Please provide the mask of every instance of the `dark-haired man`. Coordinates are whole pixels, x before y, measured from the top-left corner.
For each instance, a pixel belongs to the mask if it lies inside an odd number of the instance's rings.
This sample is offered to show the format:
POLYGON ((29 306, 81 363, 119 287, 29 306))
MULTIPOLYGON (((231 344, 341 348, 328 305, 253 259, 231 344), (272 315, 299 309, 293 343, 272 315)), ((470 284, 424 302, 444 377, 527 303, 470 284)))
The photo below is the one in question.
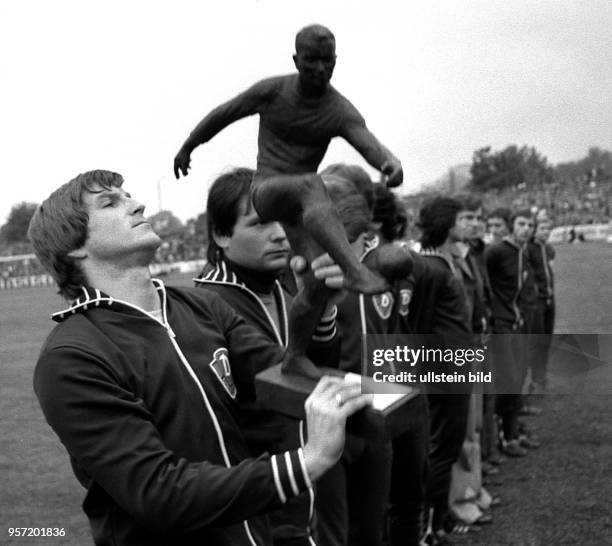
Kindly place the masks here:
MULTIPOLYGON (((191 154, 196 147, 212 138, 231 123, 251 115, 260 114, 258 142, 257 173, 252 190, 253 205, 263 222, 280 221, 295 252, 311 260, 320 254, 320 247, 329 253, 345 274, 347 288, 356 292, 379 293, 388 289, 388 283, 380 276, 361 265, 351 250, 339 219, 327 196, 322 182, 316 172, 332 138, 339 136, 346 140, 374 167, 388 176, 387 184, 394 187, 402 183, 403 175, 400 162, 368 129, 363 118, 351 103, 330 84, 336 61, 335 39, 330 30, 320 25, 310 25, 296 35, 294 61, 298 74, 268 78, 257 83, 236 97, 217 107, 200 122, 185 141, 175 158, 174 169, 177 178, 188 173, 191 154)), ((324 308, 327 295, 322 287, 307 275, 302 293, 298 295, 290 317, 291 329, 286 370, 316 377, 318 371, 303 358, 306 345, 324 308), (315 307, 312 314, 306 307, 315 307)))
MULTIPOLYGON (((449 510, 449 495, 452 466, 460 455, 466 432, 470 395, 455 389, 453 384, 445 385, 432 384, 428 386, 428 396, 430 416, 430 447, 429 451, 430 475, 427 490, 427 500, 429 504, 429 524, 437 538, 445 540, 445 533, 455 530, 455 524, 449 510)), ((419 212, 418 225, 421 231, 421 254, 427 257, 429 265, 440 272, 450 273, 448 290, 460 294, 455 301, 454 314, 458 314, 465 326, 459 330, 454 323, 452 328, 447 331, 437 330, 442 335, 441 340, 451 347, 471 347, 472 337, 470 314, 465 288, 462 283, 462 275, 453 258, 453 245, 463 239, 463 230, 457 223, 458 216, 462 209, 461 203, 455 199, 438 195, 424 202, 419 212)))
MULTIPOLYGON (((480 266, 476 248, 480 242, 482 222, 482 201, 476 196, 469 194, 463 194, 456 197, 462 208, 457 215, 455 225, 449 233, 453 241, 451 252, 455 266, 461 276, 462 284, 465 290, 471 326, 473 334, 472 341, 474 347, 483 349, 483 335, 488 334, 490 318, 490 294, 488 290, 488 279, 484 262, 480 266)), ((470 398, 467 433, 459 460, 454 464, 450 500, 453 514, 464 524, 479 524, 491 521, 491 516, 482 511, 489 508, 492 498, 482 486, 482 469, 481 432, 483 428, 483 391, 488 385, 477 384, 470 398), (466 496, 472 500, 466 501, 466 496)), ((487 399, 489 403, 487 418, 493 422, 493 400, 487 399)))
POLYGON ((492 320, 494 337, 493 341, 497 391, 496 410, 501 419, 504 439, 503 450, 508 456, 523 457, 528 453, 519 444, 519 425, 518 418, 522 403, 522 390, 526 361, 526 337, 524 309, 521 304, 522 294, 529 276, 529 266, 525 246, 533 231, 534 222, 530 210, 519 210, 510 217, 510 235, 503 238, 501 242, 489 246, 485 252, 485 257, 492 290, 492 320))
POLYGON ((265 514, 308 489, 339 457, 343 448, 345 418, 368 403, 368 398, 334 378, 322 378, 305 405, 309 437, 305 447, 251 459, 237 422, 237 402, 250 395, 253 373, 282 358, 282 351, 244 321, 217 296, 195 289, 172 288, 151 277, 148 267, 161 241, 144 217, 144 207, 122 188, 123 177, 108 171, 90 171, 80 175, 51 194, 33 215, 28 233, 40 261, 56 281, 64 298, 77 300, 52 317, 60 323, 47 338, 35 369, 34 388, 45 416, 68 451, 75 474, 87 491, 83 507, 89 519, 95 543, 146 546, 167 544, 236 546, 271 545, 265 514))
MULTIPOLYGON (((250 201, 250 190, 254 172, 246 168, 236 168, 218 177, 209 190, 206 209, 208 233, 207 263, 195 285, 217 294, 251 325, 260 331, 283 350, 288 346, 288 316, 294 299, 282 281, 287 272, 289 245, 282 226, 277 222, 262 222, 250 201)), ((303 422, 260 407, 256 401, 241 404, 241 428, 252 455, 258 456, 266 452, 272 453, 301 446, 306 438, 303 422)), ((269 514, 274 545, 311 546, 314 540, 311 528, 314 497, 313 490, 290 500, 280 509, 269 514)), ((308 354, 315 364, 337 367, 339 354, 339 340, 334 319, 337 309, 331 303, 321 319, 308 349, 308 354)))

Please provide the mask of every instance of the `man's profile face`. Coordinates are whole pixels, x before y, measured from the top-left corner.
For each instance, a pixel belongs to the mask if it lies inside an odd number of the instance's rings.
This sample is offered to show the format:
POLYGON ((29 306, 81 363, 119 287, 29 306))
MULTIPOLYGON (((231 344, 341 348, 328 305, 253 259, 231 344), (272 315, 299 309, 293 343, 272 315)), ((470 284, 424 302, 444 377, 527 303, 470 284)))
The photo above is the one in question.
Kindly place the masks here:
POLYGON ((87 257, 100 261, 109 262, 114 262, 127 256, 133 256, 136 260, 142 253, 138 251, 146 251, 144 255, 148 260, 160 244, 161 240, 143 215, 145 206, 133 199, 122 187, 113 187, 106 189, 99 187, 101 191, 94 193, 84 190, 83 199, 89 215, 86 241, 83 248, 87 257))
POLYGON ((512 234, 514 239, 519 243, 523 243, 527 242, 533 233, 534 223, 533 219, 531 218, 521 216, 517 216, 514 220, 512 234))
POLYGON ((314 37, 307 37, 302 40, 293 57, 295 65, 299 73, 301 82, 303 86, 310 90, 322 92, 327 88, 331 79, 336 62, 335 45, 333 40, 321 40, 314 37))
POLYGON ((247 208, 247 198, 241 201, 238 217, 231 236, 222 237, 217 243, 222 247, 227 258, 240 266, 251 269, 255 271, 279 274, 286 268, 290 249, 285 233, 281 225, 277 222, 262 223, 253 206, 247 208))
POLYGON ((482 222, 482 209, 479 208, 475 210, 463 210, 458 213, 456 218, 455 225, 451 231, 451 235, 457 238, 454 240, 468 240, 477 238, 480 234, 480 226, 482 222))
POLYGON ((492 236, 494 241, 497 242, 502 241, 500 240, 508 234, 508 230, 507 225, 504 219, 500 217, 490 217, 487 221, 487 230, 492 236))

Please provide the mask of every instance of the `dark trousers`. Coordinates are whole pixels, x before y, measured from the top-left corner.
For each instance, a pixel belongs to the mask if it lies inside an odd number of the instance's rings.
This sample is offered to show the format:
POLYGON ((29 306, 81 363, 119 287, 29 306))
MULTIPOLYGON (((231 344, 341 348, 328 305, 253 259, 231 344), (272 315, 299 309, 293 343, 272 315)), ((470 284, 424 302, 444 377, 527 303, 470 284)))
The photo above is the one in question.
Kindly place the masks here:
POLYGON ((555 305, 553 299, 549 302, 543 300, 538 302, 535 313, 532 341, 530 344, 529 357, 529 367, 531 371, 531 381, 543 387, 546 385, 547 366, 551 345, 554 328, 555 314, 555 305))
POLYGON ((317 526, 317 543, 323 546, 382 546, 387 505, 389 494, 392 452, 390 443, 374 443, 348 434, 342 459, 331 469, 322 476, 317 483, 315 502, 317 526))
POLYGON ((522 406, 522 388, 526 373, 526 360, 527 338, 522 329, 514 329, 510 326, 506 328, 500 325, 496 325, 491 341, 494 362, 496 398, 496 411, 502 422, 502 429, 506 442, 518 438, 518 419, 520 410, 522 406))
POLYGON ((498 439, 497 428, 495 413, 496 395, 492 393, 485 392, 483 396, 483 421, 481 435, 481 455, 482 461, 486 461, 494 454, 498 439))
POLYGON ((389 526, 389 546, 418 546, 423 526, 423 522, 429 465, 428 455, 429 449, 429 435, 430 431, 428 403, 425 395, 421 395, 413 403, 419 407, 415 411, 418 415, 418 419, 410 430, 393 441, 393 459, 391 479, 389 526))
POLYGON ((441 527, 449 512, 449 506, 448 502, 451 478, 452 466, 458 458, 466 434, 470 395, 464 394, 428 394, 430 420, 429 475, 426 496, 428 506, 434 510, 433 527, 437 528, 441 527))

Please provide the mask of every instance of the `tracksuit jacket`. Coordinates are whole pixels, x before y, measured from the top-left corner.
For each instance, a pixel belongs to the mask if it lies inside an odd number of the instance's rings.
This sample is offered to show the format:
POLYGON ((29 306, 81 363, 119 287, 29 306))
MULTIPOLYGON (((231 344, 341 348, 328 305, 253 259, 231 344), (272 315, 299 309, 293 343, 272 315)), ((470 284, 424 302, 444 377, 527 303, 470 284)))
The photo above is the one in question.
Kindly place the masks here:
POLYGON ((531 257, 531 261, 534 268, 534 272, 537 289, 538 299, 546 303, 550 303, 554 297, 554 279, 553 270, 551 264, 555 257, 555 250, 550 244, 541 242, 535 239, 528 243, 528 247, 531 257))
MULTIPOLYGON (((271 342, 278 344, 279 349, 285 349, 288 341, 288 314, 292 301, 290 293, 276 280, 262 279, 253 272, 222 258, 217 264, 207 264, 195 282, 197 287, 216 293, 250 324, 266 335, 271 342), (278 327, 258 294, 272 294, 278 310, 278 327)), ((303 422, 283 416, 277 412, 259 408, 255 400, 241 405, 240 425, 252 455, 258 455, 266 451, 274 452, 303 445, 305 433, 303 422)), ((270 515, 274 540, 305 539, 314 544, 310 530, 314 501, 314 491, 310 491, 293 499, 280 510, 270 515)), ((339 356, 340 346, 336 329, 335 314, 320 321, 308 351, 308 355, 316 364, 336 367, 339 356)))
POLYGON ((476 334, 482 333, 487 329, 488 315, 486 304, 486 283, 477 260, 470 245, 465 244, 460 246, 456 244, 453 253, 453 262, 456 268, 461 274, 462 282, 467 299, 466 298, 471 323, 472 331, 476 334))
POLYGON ((89 519, 96 545, 131 545, 192 544, 216 546, 267 545, 271 543, 265 514, 311 486, 301 448, 251 459, 236 419, 238 402, 253 397, 253 374, 280 360, 282 352, 215 295, 202 290, 164 287, 163 282, 154 280, 162 303, 163 321, 126 302, 119 301, 92 288, 83 288, 83 295, 68 308, 52 316, 59 323, 47 338, 35 369, 34 387, 46 418, 68 450, 74 472, 87 491, 83 507, 89 519))
MULTIPOLYGON (((372 343, 375 336, 380 336, 380 343, 384 344, 386 334, 398 334, 398 312, 406 312, 409 301, 409 295, 405 287, 400 282, 396 282, 392 289, 380 294, 371 295, 348 293, 338 305, 338 313, 337 320, 340 331, 342 349, 340 367, 344 371, 367 375, 371 375, 374 369, 368 359, 363 360, 364 352, 364 336, 368 335, 368 343, 372 343)), ((367 265, 375 263, 376 255, 381 244, 380 238, 377 236, 367 242, 360 261, 367 265)))
MULTIPOLYGON (((406 331, 412 332, 412 344, 418 347, 422 343, 427 347, 452 349, 465 347, 472 339, 472 332, 466 292, 460 281, 459 272, 450 258, 434 249, 422 249, 420 253, 414 256, 413 270, 408 280, 413 290, 408 311, 406 331)), ((461 392, 466 389, 460 384, 445 384, 431 383, 426 386, 428 394, 461 392)), ((427 365, 422 370, 426 371, 427 365)))
MULTIPOLYGON (((492 298, 491 291, 491 287, 484 254, 485 248, 485 243, 480 239, 469 241, 470 250, 467 257, 469 265, 475 271, 477 271, 478 275, 482 281, 482 293, 480 294, 481 300, 480 304, 481 308, 477 310, 477 315, 486 319, 486 329, 488 332, 491 319, 491 302, 492 298)), ((474 332, 479 332, 478 328, 474 328, 474 332)))
POLYGON ((459 341, 461 345, 470 337, 471 331, 465 293, 457 277, 454 263, 436 251, 426 250, 419 254, 412 251, 413 261, 413 269, 408 281, 410 292, 410 298, 408 312, 404 318, 404 331, 420 334, 433 334, 441 336, 451 342, 459 341))
POLYGON ((485 253, 485 259, 490 280, 492 293, 492 309, 493 331, 497 333, 507 331, 521 331, 524 321, 523 314, 521 308, 522 301, 521 294, 530 273, 526 254, 523 246, 517 245, 512 239, 507 238, 498 243, 486 248, 485 253))
MULTIPOLYGON (((370 441, 348 433, 346 437, 345 447, 340 461, 319 480, 316 502, 320 545, 333 546, 351 544, 381 544, 389 494, 392 459, 392 444, 370 441)), ((388 334, 394 334, 400 299, 396 290, 392 289, 380 294, 368 295, 348 292, 338 304, 337 322, 342 342, 340 370, 370 376, 375 369, 390 371, 389 367, 373 368, 370 358, 364 352, 375 339, 386 348, 389 344, 388 334), (367 344, 363 339, 367 334, 367 344)), ((377 236, 367 242, 360 260, 367 266, 375 266, 381 239, 377 236)))

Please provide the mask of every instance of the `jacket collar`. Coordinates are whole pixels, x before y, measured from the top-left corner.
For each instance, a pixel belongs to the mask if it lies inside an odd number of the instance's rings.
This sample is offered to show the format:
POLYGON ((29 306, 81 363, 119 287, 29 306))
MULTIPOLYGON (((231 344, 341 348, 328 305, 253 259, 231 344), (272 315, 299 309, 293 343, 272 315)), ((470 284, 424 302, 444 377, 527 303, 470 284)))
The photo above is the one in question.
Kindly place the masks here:
POLYGON ((523 250, 523 246, 517 243, 509 236, 505 236, 502 240, 502 241, 519 250, 523 250))
MULTIPOLYGON (((128 309, 138 311, 152 317, 152 315, 145 310, 128 302, 116 299, 110 296, 98 289, 90 286, 81 286, 82 294, 70 304, 68 308, 59 311, 52 314, 51 317, 55 322, 61 322, 71 315, 78 313, 83 313, 94 307, 101 307, 121 309, 128 309)), ((162 315, 165 323, 167 320, 166 305, 167 299, 165 286, 160 279, 151 279, 161 297, 162 307, 162 315)))
POLYGON ((198 278, 200 280, 220 282, 239 285, 247 288, 257 293, 264 294, 272 293, 277 283, 277 276, 266 273, 255 272, 247 268, 241 266, 225 258, 219 260, 216 265, 212 266, 207 264, 198 278))
POLYGON ((246 293, 256 301, 266 318, 278 341, 281 346, 286 346, 288 338, 288 324, 286 303, 282 287, 279 281, 275 279, 272 290, 267 291, 272 293, 276 292, 275 296, 280 304, 280 309, 279 318, 282 322, 281 330, 280 332, 275 323, 258 294, 239 278, 237 274, 231 269, 231 265, 225 260, 221 259, 215 265, 207 264, 199 277, 194 279, 195 285, 200 285, 213 284, 231 286, 235 287, 246 293))
POLYGON ((424 256, 430 256, 437 257, 443 260, 449 268, 452 274, 456 276, 457 274, 456 268, 452 260, 446 254, 441 252, 435 248, 420 249, 420 254, 424 256))
POLYGON ((237 285, 245 287, 245 284, 239 280, 237 276, 227 265, 224 260, 220 260, 214 265, 207 263, 198 278, 194 279, 195 283, 210 282, 214 282, 237 285))

